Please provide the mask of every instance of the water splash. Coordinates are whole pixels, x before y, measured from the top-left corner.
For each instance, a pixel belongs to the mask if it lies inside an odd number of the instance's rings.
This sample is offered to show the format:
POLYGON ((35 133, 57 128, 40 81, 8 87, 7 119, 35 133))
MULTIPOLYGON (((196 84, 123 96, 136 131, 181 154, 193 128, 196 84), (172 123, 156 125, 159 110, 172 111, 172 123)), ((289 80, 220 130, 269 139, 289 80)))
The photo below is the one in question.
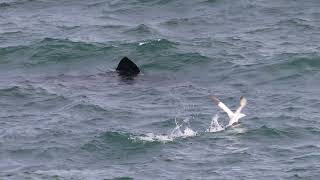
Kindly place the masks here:
POLYGON ((216 115, 212 117, 212 120, 209 127, 206 131, 207 132, 217 132, 225 130, 225 127, 221 126, 218 121, 219 116, 218 115, 217 113, 216 115))
POLYGON ((175 119, 175 122, 176 126, 172 132, 171 132, 170 136, 173 137, 182 137, 186 138, 185 137, 195 136, 197 135, 197 131, 196 133, 195 131, 191 129, 190 120, 191 119, 187 118, 183 120, 181 124, 178 123, 177 119, 175 119))
POLYGON ((197 132, 192 130, 191 128, 187 127, 188 128, 184 129, 183 137, 187 137, 196 136, 197 134, 197 132))
POLYGON ((146 135, 131 137, 131 139, 136 140, 146 141, 150 142, 159 141, 164 143, 173 141, 174 140, 177 138, 183 138, 195 136, 197 135, 197 132, 191 129, 189 121, 189 118, 184 119, 180 125, 177 120, 176 118, 175 121, 176 127, 172 130, 170 134, 160 135, 156 135, 152 133, 147 133, 146 135))
MULTIPOLYGON (((184 138, 196 136, 198 133, 191 128, 190 123, 190 118, 185 118, 180 124, 176 118, 175 121, 176 127, 172 130, 170 134, 158 135, 153 134, 155 133, 148 133, 144 135, 140 136, 138 136, 130 137, 130 139, 143 141, 152 142, 157 141, 162 142, 164 143, 173 141, 177 138, 184 138)), ((218 114, 217 114, 212 117, 212 120, 209 127, 206 131, 207 132, 217 132, 224 131, 226 127, 225 127, 221 125, 220 124, 218 120, 219 118, 218 114)))

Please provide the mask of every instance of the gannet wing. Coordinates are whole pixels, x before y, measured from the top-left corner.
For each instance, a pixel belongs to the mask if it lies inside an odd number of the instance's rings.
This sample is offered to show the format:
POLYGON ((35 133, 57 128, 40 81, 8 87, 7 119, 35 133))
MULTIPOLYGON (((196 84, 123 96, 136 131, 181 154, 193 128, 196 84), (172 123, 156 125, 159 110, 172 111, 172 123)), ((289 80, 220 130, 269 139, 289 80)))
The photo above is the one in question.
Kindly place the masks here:
POLYGON ((247 99, 243 96, 241 96, 240 99, 240 106, 242 106, 242 107, 246 106, 247 102, 247 99))
POLYGON ((224 111, 225 111, 230 119, 234 116, 234 113, 223 103, 217 98, 217 97, 213 96, 211 97, 216 104, 224 111))
POLYGON ((246 106, 247 102, 247 99, 243 96, 241 96, 240 99, 240 107, 236 110, 236 114, 240 114, 242 109, 246 106))

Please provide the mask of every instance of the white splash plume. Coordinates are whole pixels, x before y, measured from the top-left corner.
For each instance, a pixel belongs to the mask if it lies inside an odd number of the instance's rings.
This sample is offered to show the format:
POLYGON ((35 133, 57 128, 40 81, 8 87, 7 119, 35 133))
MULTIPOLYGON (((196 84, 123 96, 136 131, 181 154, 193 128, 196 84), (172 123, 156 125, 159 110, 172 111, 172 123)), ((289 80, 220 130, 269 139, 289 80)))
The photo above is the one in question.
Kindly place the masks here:
POLYGON ((217 113, 216 115, 212 117, 212 120, 209 127, 206 131, 207 132, 217 132, 225 130, 225 128, 220 125, 218 121, 219 116, 218 115, 217 113))

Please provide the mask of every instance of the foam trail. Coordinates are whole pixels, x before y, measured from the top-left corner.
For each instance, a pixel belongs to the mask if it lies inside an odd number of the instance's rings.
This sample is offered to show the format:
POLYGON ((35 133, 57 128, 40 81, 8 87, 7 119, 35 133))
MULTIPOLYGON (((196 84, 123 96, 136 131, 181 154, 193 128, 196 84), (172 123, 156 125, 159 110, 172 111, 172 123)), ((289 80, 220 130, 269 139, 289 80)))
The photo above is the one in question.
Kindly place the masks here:
POLYGON ((152 142, 157 141, 164 142, 173 141, 174 139, 175 138, 168 136, 170 135, 156 135, 152 133, 147 133, 146 135, 142 136, 133 137, 130 139, 145 141, 152 142))
POLYGON ((218 115, 217 113, 216 115, 212 117, 212 119, 211 123, 209 127, 206 131, 207 132, 217 132, 225 130, 225 128, 220 125, 218 121, 219 116, 218 115))

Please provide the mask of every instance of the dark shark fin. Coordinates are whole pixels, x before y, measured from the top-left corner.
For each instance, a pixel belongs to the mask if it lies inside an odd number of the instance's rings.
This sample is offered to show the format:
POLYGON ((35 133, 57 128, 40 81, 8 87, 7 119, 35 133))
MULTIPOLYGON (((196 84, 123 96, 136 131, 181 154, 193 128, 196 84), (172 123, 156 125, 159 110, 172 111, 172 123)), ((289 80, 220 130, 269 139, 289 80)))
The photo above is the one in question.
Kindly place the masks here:
POLYGON ((123 57, 125 58, 122 58, 118 65, 116 69, 119 74, 121 75, 128 76, 132 76, 136 75, 140 73, 140 70, 137 65, 128 58, 127 57, 123 57))

